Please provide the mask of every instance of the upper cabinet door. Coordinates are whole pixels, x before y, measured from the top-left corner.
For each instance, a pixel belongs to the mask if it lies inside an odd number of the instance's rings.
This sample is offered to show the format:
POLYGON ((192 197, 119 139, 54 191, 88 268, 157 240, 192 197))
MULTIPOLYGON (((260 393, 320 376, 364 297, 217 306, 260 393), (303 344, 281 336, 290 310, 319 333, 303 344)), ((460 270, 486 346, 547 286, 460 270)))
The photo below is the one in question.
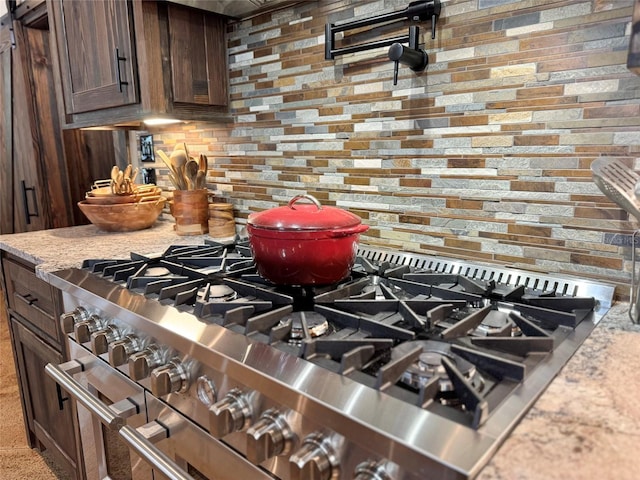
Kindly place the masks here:
POLYGON ((174 102, 204 105, 228 105, 227 83, 226 51, 225 38, 225 24, 221 17, 206 15, 196 10, 175 7, 169 5, 169 32, 171 67, 174 102))
POLYGON ((133 20, 130 2, 121 0, 82 1, 74 0, 58 0, 53 3, 53 10, 57 26, 58 51, 62 77, 66 114, 72 114, 132 104, 139 101, 133 28, 133 20))

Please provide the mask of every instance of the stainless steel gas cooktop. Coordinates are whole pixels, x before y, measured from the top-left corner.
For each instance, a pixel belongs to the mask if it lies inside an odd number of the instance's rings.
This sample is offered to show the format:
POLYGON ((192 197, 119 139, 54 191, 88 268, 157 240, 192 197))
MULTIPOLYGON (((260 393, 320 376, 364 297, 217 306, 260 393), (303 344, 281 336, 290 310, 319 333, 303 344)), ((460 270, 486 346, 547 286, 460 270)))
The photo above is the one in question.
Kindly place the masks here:
POLYGON ((154 256, 131 255, 130 259, 91 259, 82 268, 58 272, 52 283, 63 291, 67 314, 62 323, 71 341, 77 342, 199 426, 207 435, 264 472, 281 479, 435 479, 474 478, 611 306, 614 287, 583 280, 361 246, 351 276, 334 285, 317 287, 285 287, 271 284, 257 275, 247 243, 231 245, 214 244, 172 247, 154 256))

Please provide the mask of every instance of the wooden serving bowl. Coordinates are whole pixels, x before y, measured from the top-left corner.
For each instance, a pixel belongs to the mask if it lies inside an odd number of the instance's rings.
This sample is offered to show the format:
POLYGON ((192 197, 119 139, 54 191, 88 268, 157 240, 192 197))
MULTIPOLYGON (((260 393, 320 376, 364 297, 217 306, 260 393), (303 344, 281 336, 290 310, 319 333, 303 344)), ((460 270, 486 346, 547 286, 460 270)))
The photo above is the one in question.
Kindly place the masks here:
POLYGON ((163 209, 166 198, 161 197, 150 201, 141 201, 134 203, 110 204, 93 204, 86 201, 77 202, 79 207, 83 213, 90 221, 93 224, 101 230, 111 232, 123 232, 140 230, 150 228, 155 222, 163 209))

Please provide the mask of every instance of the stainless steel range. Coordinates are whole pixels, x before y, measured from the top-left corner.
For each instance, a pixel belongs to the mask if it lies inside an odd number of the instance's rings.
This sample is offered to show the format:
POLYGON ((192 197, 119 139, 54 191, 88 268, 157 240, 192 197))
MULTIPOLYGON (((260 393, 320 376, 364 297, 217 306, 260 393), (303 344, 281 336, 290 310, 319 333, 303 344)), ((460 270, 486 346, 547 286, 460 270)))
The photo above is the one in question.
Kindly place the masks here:
POLYGON ((247 243, 232 245, 214 244, 172 247, 157 255, 84 261, 83 268, 57 272, 51 282, 62 291, 67 314, 61 318, 73 360, 59 366, 47 365, 47 372, 61 385, 60 402, 68 394, 77 401, 88 478, 130 478, 221 479, 401 480, 474 478, 611 306, 614 286, 453 260, 361 247, 351 275, 339 284, 323 287, 285 287, 272 285, 257 276, 247 243), (116 470, 125 468, 127 476, 119 477, 116 470))

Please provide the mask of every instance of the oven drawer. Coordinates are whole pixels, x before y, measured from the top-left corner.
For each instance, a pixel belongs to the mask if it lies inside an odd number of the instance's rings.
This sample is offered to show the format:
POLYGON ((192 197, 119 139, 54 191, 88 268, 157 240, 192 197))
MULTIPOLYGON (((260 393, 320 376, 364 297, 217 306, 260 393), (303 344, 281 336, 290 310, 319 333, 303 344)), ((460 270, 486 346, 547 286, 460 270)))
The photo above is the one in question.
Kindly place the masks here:
POLYGON ((152 480, 153 476, 151 470, 129 447, 119 434, 121 428, 125 425, 135 428, 147 423, 144 389, 113 369, 105 362, 73 342, 69 342, 70 357, 74 360, 58 365, 47 364, 44 371, 60 385, 60 399, 71 398, 76 402, 77 412, 85 471, 87 480, 113 480, 117 479, 152 480))
POLYGON ((53 340, 57 346, 61 346, 56 311, 57 291, 46 282, 36 277, 34 268, 8 257, 3 257, 3 268, 5 273, 8 303, 11 309, 53 340))

